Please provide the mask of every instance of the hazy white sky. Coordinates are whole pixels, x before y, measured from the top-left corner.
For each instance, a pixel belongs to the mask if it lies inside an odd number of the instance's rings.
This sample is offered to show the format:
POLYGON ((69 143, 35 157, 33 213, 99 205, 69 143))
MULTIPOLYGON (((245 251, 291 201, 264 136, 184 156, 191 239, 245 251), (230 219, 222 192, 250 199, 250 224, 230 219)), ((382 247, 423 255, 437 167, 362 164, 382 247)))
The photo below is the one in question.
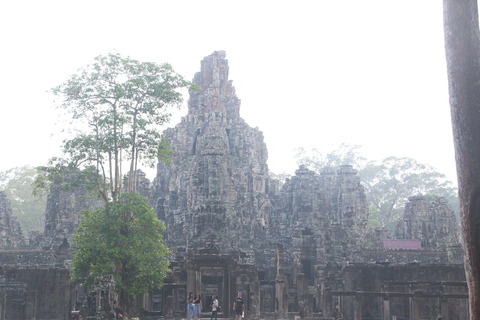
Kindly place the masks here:
MULTIPOLYGON (((292 172, 296 169, 293 148, 315 146, 327 151, 332 144, 346 143, 362 145, 366 157, 379 160, 390 155, 411 157, 435 167, 456 182, 443 37, 442 2, 438 0, 246 1, 48 1, 3 1, 0 5, 0 26, 2 49, 0 53, 0 94, 2 107, 0 113, 0 171, 22 165, 41 165, 58 152, 61 139, 52 97, 46 91, 61 83, 96 56, 115 50, 138 60, 171 63, 176 70, 190 80, 200 68, 200 60, 216 50, 226 50, 230 68, 230 77, 242 102, 241 115, 250 125, 263 131, 269 152, 269 167, 272 172, 292 172)), ((177 116, 186 115, 187 109, 182 108, 177 116)))

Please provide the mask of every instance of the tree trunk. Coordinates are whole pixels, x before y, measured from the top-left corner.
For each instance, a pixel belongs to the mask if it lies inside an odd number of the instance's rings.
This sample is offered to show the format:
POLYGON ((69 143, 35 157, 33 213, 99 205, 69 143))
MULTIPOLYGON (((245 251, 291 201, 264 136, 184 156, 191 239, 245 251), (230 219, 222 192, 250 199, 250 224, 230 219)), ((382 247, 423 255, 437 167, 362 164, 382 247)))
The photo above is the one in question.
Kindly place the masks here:
POLYGON ((476 0, 444 0, 444 22, 445 44, 448 73, 451 112, 459 190, 465 268, 469 292, 471 319, 480 319, 480 161, 480 38, 477 4, 476 0))
POLYGON ((119 304, 120 308, 123 310, 125 319, 125 315, 130 318, 136 316, 135 311, 135 300, 136 300, 134 296, 128 294, 125 290, 121 289, 120 289, 118 294, 119 304))

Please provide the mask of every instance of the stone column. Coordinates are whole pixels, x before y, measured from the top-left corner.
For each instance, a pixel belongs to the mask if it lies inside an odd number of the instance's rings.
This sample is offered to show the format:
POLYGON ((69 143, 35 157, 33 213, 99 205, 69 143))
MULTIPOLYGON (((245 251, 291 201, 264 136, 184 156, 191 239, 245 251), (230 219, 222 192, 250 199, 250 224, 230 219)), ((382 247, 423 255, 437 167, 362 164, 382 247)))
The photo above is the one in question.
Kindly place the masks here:
POLYGON ((419 313, 418 302, 418 298, 414 297, 410 297, 409 299, 410 309, 410 320, 419 320, 419 313))
POLYGON ((317 294, 318 308, 320 311, 321 309, 324 315, 326 311, 325 293, 324 290, 325 284, 324 286, 324 281, 322 280, 317 288, 317 294))
POLYGON ((286 319, 287 315, 285 306, 289 307, 288 306, 288 300, 284 302, 285 281, 281 280, 276 280, 276 286, 275 284, 276 290, 276 301, 277 299, 276 307, 277 317, 280 319, 286 319))
POLYGON ((387 296, 385 296, 383 300, 383 315, 382 320, 389 320, 391 319, 390 310, 390 304, 389 297, 387 296))
POLYGON ((445 298, 439 298, 440 305, 440 309, 441 315, 442 315, 444 319, 449 319, 448 304, 448 298, 443 297, 445 298))
POLYGON ((195 270, 195 287, 194 296, 197 292, 204 293, 202 292, 201 281, 201 271, 199 270, 195 270))
POLYGON ((260 317, 260 286, 257 278, 257 280, 251 285, 251 312, 251 317, 254 319, 259 319, 260 317))
POLYGON ((187 297, 189 292, 194 292, 195 294, 195 272, 194 265, 192 262, 193 256, 194 255, 190 254, 185 258, 187 259, 186 263, 187 279, 187 290, 186 295, 187 297))
POLYGON ((296 278, 297 288, 297 296, 298 302, 302 301, 307 293, 308 293, 308 286, 306 282, 305 274, 303 273, 298 273, 296 278))
POLYGON ((229 305, 228 310, 228 314, 225 314, 225 316, 230 316, 234 317, 233 308, 233 304, 234 300, 237 295, 238 287, 237 289, 236 278, 236 264, 235 267, 231 266, 230 268, 229 277, 229 291, 228 289, 229 294, 228 301, 229 305))
POLYGON ((288 258, 287 254, 284 251, 283 245, 277 242, 277 263, 276 288, 276 307, 277 317, 280 319, 286 319, 288 311, 288 283, 285 278, 284 271, 285 264, 288 258))
POLYGON ((356 296, 354 299, 354 320, 362 320, 362 300, 360 296, 356 296))

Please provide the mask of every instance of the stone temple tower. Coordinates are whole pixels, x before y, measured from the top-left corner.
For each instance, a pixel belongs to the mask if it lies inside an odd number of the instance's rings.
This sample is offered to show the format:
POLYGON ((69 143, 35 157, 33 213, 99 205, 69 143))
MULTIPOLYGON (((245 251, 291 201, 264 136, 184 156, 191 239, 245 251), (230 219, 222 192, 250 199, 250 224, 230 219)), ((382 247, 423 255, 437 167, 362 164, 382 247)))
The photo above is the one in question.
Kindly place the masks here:
POLYGON ((188 104, 188 113, 176 127, 165 131, 174 153, 171 165, 158 164, 158 172, 153 187, 154 205, 161 219, 165 221, 168 227, 166 238, 168 244, 174 250, 193 252, 212 246, 223 252, 242 249, 247 250, 254 244, 255 230, 260 230, 258 226, 264 224, 271 208, 268 198, 269 180, 267 162, 267 151, 261 131, 249 127, 239 115, 240 101, 236 96, 232 81, 228 80, 228 62, 224 51, 218 51, 203 59, 200 72, 195 75, 194 81, 202 90, 191 92, 188 104))

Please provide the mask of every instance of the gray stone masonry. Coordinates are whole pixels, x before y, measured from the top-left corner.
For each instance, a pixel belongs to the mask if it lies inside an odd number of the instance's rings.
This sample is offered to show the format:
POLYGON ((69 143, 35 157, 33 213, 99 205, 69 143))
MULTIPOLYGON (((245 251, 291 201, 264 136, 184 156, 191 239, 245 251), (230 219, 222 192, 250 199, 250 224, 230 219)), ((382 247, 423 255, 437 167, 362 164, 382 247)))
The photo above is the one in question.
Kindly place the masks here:
POLYGON ((0 190, 0 249, 5 249, 21 247, 25 245, 25 240, 23 236, 20 224, 12 213, 11 203, 4 192, 0 190))

